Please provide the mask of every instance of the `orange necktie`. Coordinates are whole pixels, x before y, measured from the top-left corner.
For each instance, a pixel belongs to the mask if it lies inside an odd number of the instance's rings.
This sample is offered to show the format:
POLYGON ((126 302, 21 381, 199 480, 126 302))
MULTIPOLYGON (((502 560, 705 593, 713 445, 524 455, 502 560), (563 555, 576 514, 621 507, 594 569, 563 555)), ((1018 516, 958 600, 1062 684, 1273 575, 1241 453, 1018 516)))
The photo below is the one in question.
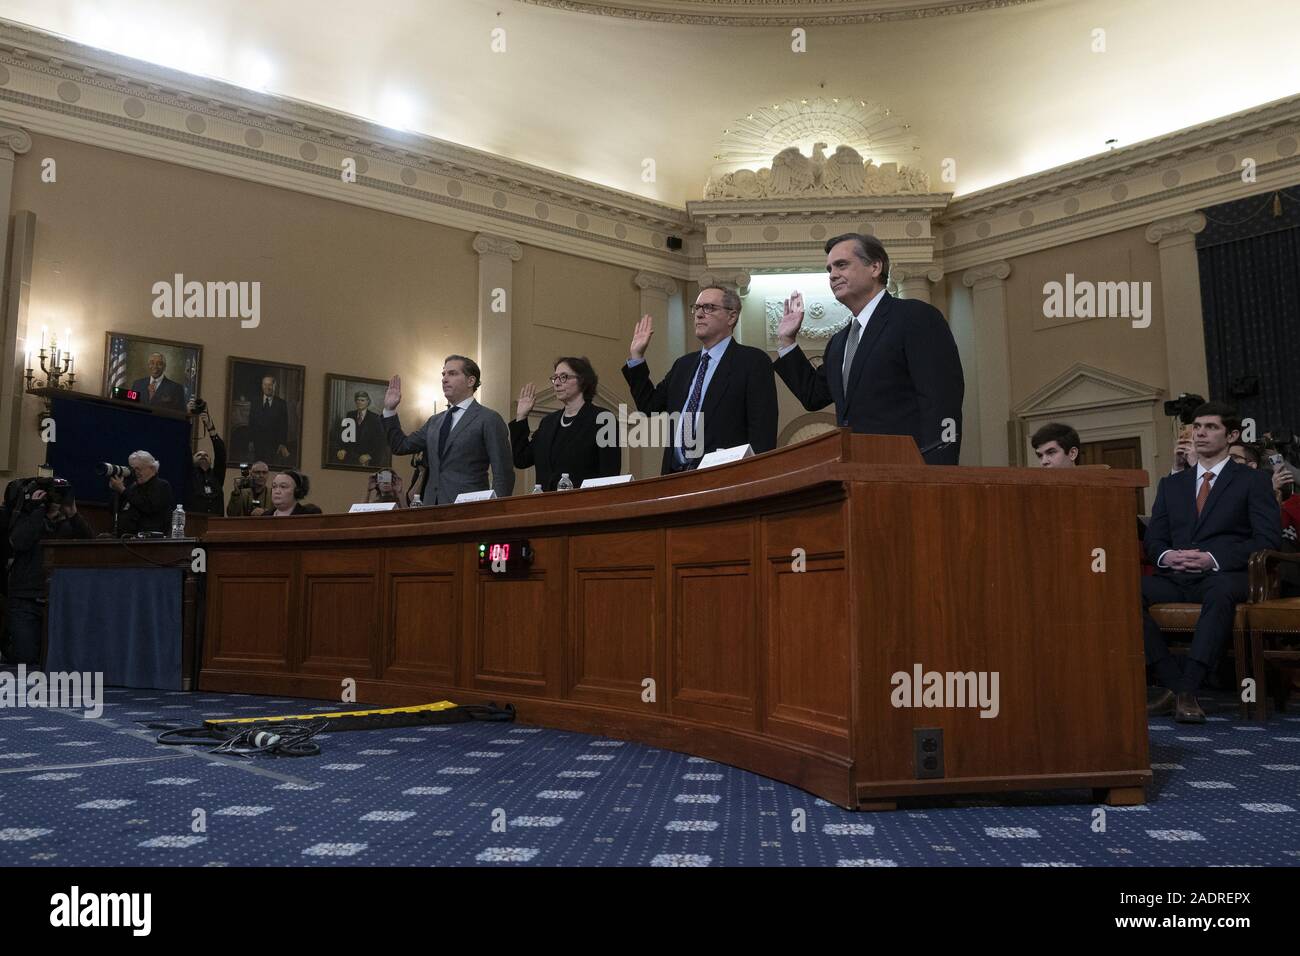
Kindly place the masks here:
POLYGON ((1211 483, 1214 477, 1214 473, 1208 470, 1203 477, 1203 482, 1198 492, 1196 503, 1197 514, 1200 515, 1209 496, 1210 492, 1211 483))
POLYGON ((156 385, 151 381, 148 388, 148 392, 150 400, 155 396, 156 389, 156 385))

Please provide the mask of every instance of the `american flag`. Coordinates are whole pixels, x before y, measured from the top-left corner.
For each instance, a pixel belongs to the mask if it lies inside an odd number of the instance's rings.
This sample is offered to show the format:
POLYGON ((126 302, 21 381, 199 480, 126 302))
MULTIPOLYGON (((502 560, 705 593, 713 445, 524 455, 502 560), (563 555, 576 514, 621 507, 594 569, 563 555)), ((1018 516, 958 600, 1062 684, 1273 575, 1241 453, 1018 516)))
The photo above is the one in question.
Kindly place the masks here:
POLYGON ((109 387, 125 387, 127 383, 126 369, 127 343, 125 339, 115 337, 112 342, 109 360, 108 381, 109 387))

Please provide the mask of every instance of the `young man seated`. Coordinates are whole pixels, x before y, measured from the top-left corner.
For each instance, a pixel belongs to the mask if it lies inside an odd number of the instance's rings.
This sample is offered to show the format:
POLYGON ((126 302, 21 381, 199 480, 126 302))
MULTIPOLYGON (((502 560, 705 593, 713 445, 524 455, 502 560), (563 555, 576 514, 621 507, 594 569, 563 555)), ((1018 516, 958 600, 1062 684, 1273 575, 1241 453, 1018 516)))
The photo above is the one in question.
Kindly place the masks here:
POLYGON ((1248 599, 1248 561, 1253 552, 1281 546, 1280 515, 1268 474, 1230 459, 1229 446, 1238 443, 1242 421, 1230 405, 1209 401, 1195 410, 1193 438, 1194 456, 1187 467, 1161 480, 1144 542, 1156 574, 1142 578, 1146 662, 1153 666, 1160 691, 1147 703, 1150 715, 1173 713, 1179 722, 1200 723, 1206 720, 1195 694, 1231 636, 1236 605, 1248 599), (1149 613, 1150 605, 1177 602, 1199 603, 1202 607, 1190 649, 1182 666, 1170 652, 1160 629, 1149 613))
POLYGON ((1078 432, 1067 424, 1049 423, 1038 429, 1031 438, 1031 444, 1041 467, 1055 468, 1072 467, 1077 466, 1080 453, 1080 442, 1078 432))

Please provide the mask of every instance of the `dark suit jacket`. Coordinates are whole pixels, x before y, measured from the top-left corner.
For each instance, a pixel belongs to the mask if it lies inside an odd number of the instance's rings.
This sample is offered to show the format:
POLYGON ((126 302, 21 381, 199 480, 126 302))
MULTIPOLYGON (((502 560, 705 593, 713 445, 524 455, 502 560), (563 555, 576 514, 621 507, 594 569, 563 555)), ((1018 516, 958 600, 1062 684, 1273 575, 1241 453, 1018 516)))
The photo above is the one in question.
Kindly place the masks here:
POLYGON ((344 462, 350 464, 360 464, 359 457, 364 454, 371 456, 366 465, 377 467, 387 466, 390 460, 389 451, 382 423, 382 412, 367 411, 363 420, 355 425, 355 440, 350 443, 342 441, 344 421, 348 420, 357 421, 357 412, 353 411, 344 416, 343 420, 332 431, 330 450, 331 459, 337 461, 337 452, 341 450, 347 453, 344 462))
POLYGON ((562 475, 566 472, 577 488, 588 478, 613 476, 620 473, 621 453, 617 441, 617 428, 613 429, 613 442, 610 447, 600 447, 597 442, 600 426, 598 415, 610 416, 614 414, 587 401, 569 426, 562 428, 560 423, 564 413, 561 409, 543 417, 536 432, 530 439, 527 421, 513 420, 509 425, 515 467, 521 469, 536 467, 536 481, 546 491, 554 491, 562 475))
POLYGON ((287 404, 282 398, 272 397, 270 409, 264 408, 264 396, 258 394, 252 401, 249 413, 249 435, 254 447, 254 457, 270 464, 285 464, 289 461, 277 452, 278 445, 289 446, 289 430, 287 404))
POLYGON ((120 535, 157 532, 169 535, 171 528, 171 514, 175 504, 172 489, 168 481, 156 476, 143 484, 135 483, 128 484, 118 498, 119 513, 116 531, 120 535))
POLYGON ((964 379, 959 355, 950 328, 937 308, 915 299, 896 299, 886 292, 876 307, 859 342, 846 388, 842 368, 850 327, 837 332, 828 342, 822 366, 815 369, 798 346, 774 363, 775 370, 805 408, 814 412, 834 402, 838 424, 858 433, 912 436, 920 450, 940 440, 946 418, 955 422, 956 442, 923 456, 929 464, 957 464, 960 449, 964 379))
POLYGON ((183 387, 178 383, 169 379, 164 374, 151 402, 148 393, 149 377, 136 380, 130 387, 141 394, 141 404, 149 405, 179 411, 185 411, 186 406, 183 387))
MULTIPOLYGON (((319 506, 297 502, 292 511, 292 516, 301 515, 320 515, 322 512, 319 506)), ((271 508, 263 513, 262 517, 277 517, 274 510, 273 505, 271 508)))
MULTIPOLYGON (((778 408, 771 360, 764 350, 739 344, 733 338, 713 374, 701 406, 702 454, 718 449, 750 444, 756 454, 772 450, 776 442, 778 408)), ((652 384, 647 362, 621 368, 637 408, 643 414, 682 412, 703 354, 702 350, 686 354, 675 362, 667 375, 657 386, 652 384)), ((669 447, 664 450, 661 473, 667 474, 674 470, 674 448, 669 447)))
MULTIPOLYGON (((1164 551, 1196 549, 1208 552, 1218 563, 1220 572, 1246 572, 1251 554, 1258 550, 1279 549, 1281 545, 1281 523, 1279 507, 1274 497, 1269 473, 1229 460, 1220 475, 1211 485, 1210 494, 1200 515, 1196 514, 1197 469, 1194 465, 1161 480, 1144 540, 1146 551, 1152 565, 1156 565, 1159 557, 1164 551)), ((1178 574, 1170 570, 1159 569, 1160 574, 1178 574)))

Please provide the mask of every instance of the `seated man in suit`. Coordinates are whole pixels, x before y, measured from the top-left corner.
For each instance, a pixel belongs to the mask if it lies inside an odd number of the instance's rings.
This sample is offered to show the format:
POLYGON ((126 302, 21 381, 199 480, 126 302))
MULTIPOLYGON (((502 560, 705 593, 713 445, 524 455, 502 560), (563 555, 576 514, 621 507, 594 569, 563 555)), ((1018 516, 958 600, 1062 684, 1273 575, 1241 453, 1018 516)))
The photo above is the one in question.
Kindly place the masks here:
POLYGON ((965 380, 954 337, 938 309, 918 299, 895 299, 886 290, 889 273, 889 255, 876 237, 852 233, 831 238, 825 245, 827 271, 832 295, 853 314, 853 320, 828 340, 822 365, 814 368, 796 341, 804 316, 803 296, 795 291, 787 301, 777 336, 779 347, 774 369, 806 410, 816 411, 834 402, 837 424, 860 434, 911 435, 927 464, 958 465, 965 380))
POLYGON ((1068 425, 1056 423, 1049 423, 1038 429, 1031 438, 1031 445, 1041 467, 1050 468, 1065 468, 1077 466, 1080 452, 1080 441, 1077 431, 1068 425))
POLYGON ((452 504, 460 493, 494 489, 499 498, 512 494, 515 479, 508 428, 498 413, 478 403, 473 397, 481 382, 481 371, 472 359, 457 354, 446 357, 442 371, 442 387, 449 409, 432 417, 411 434, 403 434, 396 410, 401 400, 401 379, 394 374, 385 393, 383 424, 393 454, 400 455, 425 452, 429 471, 424 504, 452 504), (491 485, 488 478, 489 466, 491 470, 491 485))
POLYGON ((660 384, 653 386, 644 355, 653 334, 653 319, 647 315, 638 323, 631 344, 629 360, 622 370, 638 410, 644 414, 674 412, 673 446, 665 449, 661 471, 662 475, 696 468, 702 456, 713 450, 750 444, 756 454, 774 449, 779 415, 771 362, 764 350, 739 344, 732 339, 742 305, 736 292, 716 286, 702 288, 693 307, 695 334, 703 349, 678 358, 660 384))
POLYGON ((138 379, 131 385, 132 389, 140 393, 141 403, 161 408, 165 408, 177 411, 185 411, 186 405, 183 388, 180 384, 165 377, 166 359, 161 353, 156 352, 149 355, 147 363, 149 371, 148 377, 138 379))
POLYGON ((1248 560, 1254 551, 1280 548, 1280 516, 1268 475, 1230 459, 1228 447, 1240 437, 1241 421, 1233 407, 1209 401, 1195 410, 1193 441, 1196 458, 1187 467, 1161 480, 1144 542, 1157 574, 1142 578, 1145 652, 1162 690, 1147 705, 1149 714, 1173 713, 1180 723, 1202 723, 1205 719, 1195 693, 1231 635, 1236 605, 1248 599, 1248 560), (1154 603, 1193 602, 1202 606, 1191 647, 1182 667, 1168 649, 1162 633, 1147 609, 1154 603))

